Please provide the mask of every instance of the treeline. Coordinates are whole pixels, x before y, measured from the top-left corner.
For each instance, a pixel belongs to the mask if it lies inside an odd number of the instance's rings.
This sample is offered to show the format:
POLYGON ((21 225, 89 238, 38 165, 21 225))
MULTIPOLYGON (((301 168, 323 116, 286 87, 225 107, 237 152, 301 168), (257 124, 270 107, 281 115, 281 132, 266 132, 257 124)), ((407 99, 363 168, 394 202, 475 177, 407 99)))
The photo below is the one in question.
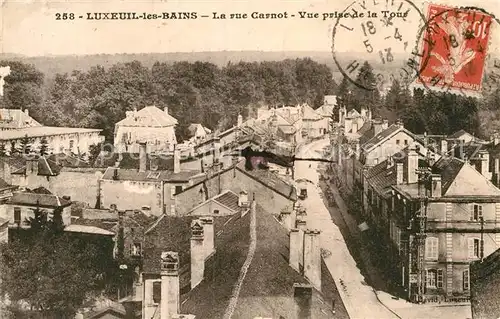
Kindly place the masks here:
POLYGON ((54 78, 46 79, 34 66, 12 61, 1 61, 0 66, 9 65, 12 71, 10 76, 6 78, 5 95, 2 101, 3 107, 29 109, 34 118, 46 125, 101 128, 108 141, 113 138, 114 124, 124 118, 126 111, 150 105, 155 105, 160 108, 167 106, 172 115, 178 119, 181 138, 188 124, 193 123, 200 123, 212 129, 224 129, 236 122, 236 118, 239 113, 246 115, 260 105, 274 105, 306 103, 316 107, 321 105, 325 95, 334 93, 336 86, 329 68, 308 58, 275 62, 231 63, 222 68, 208 62, 197 62, 156 63, 150 68, 143 66, 140 62, 118 63, 107 69, 97 65, 86 72, 74 71, 70 74, 57 74, 54 78))
MULTIPOLYGON (((340 83, 336 92, 343 100, 347 108, 355 108, 359 111, 363 105, 372 109, 374 115, 387 118, 391 121, 398 119, 402 120, 406 128, 415 133, 444 134, 450 134, 462 129, 478 136, 486 138, 494 131, 500 128, 500 114, 498 110, 500 103, 500 88, 483 92, 483 96, 479 98, 469 97, 462 95, 418 89, 411 89, 407 84, 397 81, 393 81, 391 86, 385 94, 381 94, 378 89, 368 90, 359 87, 344 78, 340 83)), ((377 82, 373 70, 369 64, 365 63, 360 70, 358 77, 354 80, 358 83, 362 83, 363 87, 377 87, 377 82)))

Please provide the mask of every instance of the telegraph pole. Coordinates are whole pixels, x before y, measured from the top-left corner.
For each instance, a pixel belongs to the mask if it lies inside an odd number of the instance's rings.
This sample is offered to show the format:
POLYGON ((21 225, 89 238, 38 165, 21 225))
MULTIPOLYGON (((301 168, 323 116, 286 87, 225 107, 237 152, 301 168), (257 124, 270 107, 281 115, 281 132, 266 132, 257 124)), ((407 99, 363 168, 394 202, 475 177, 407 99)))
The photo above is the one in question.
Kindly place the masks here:
POLYGON ((417 211, 416 218, 417 227, 415 237, 417 248, 416 256, 417 260, 416 264, 417 268, 417 302, 419 303, 423 302, 423 296, 425 292, 425 262, 424 264, 425 256, 426 226, 427 218, 427 210, 428 198, 426 188, 422 195, 422 186, 424 186, 429 174, 428 169, 417 169, 418 179, 418 196, 420 204, 419 210, 417 211))

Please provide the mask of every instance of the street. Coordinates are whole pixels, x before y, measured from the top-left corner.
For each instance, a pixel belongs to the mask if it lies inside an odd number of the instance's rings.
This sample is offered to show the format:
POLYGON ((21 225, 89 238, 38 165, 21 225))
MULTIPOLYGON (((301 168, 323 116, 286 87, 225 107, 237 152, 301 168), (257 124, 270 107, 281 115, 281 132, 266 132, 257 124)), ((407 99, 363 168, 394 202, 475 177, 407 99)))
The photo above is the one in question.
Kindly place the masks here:
MULTIPOLYGON (((307 185, 308 197, 301 202, 307 212, 307 227, 320 230, 321 247, 331 253, 325 258, 325 262, 334 280, 349 316, 354 319, 363 319, 402 318, 409 319, 452 318, 461 319, 472 318, 470 304, 451 304, 444 305, 432 304, 417 305, 395 297, 383 291, 377 291, 365 282, 369 281, 378 287, 383 286, 383 278, 376 268, 372 265, 369 255, 366 251, 368 246, 363 243, 355 220, 347 211, 347 207, 334 185, 329 185, 336 203, 335 207, 326 207, 322 197, 322 191, 319 185, 319 166, 323 163, 312 161, 296 161, 295 166, 295 179, 306 179, 312 181, 307 185), (348 244, 360 255, 364 269, 360 269, 348 248, 348 244), (364 274, 370 277, 365 279, 364 274)), ((302 145, 299 149, 297 156, 303 158, 323 158, 321 150, 329 144, 328 138, 302 145)))
MULTIPOLYGON (((313 184, 308 184, 308 197, 302 203, 307 212, 307 227, 321 230, 321 247, 332 254, 324 260, 334 279, 345 306, 351 318, 396 318, 398 317, 379 302, 375 293, 371 287, 366 284, 361 272, 349 251, 339 228, 332 220, 330 213, 324 204, 320 194, 320 190, 318 186, 319 176, 317 169, 319 162, 296 161, 295 179, 300 179, 302 178, 310 180, 313 184)), ((301 148, 300 147, 298 156, 303 158, 308 157, 320 157, 319 151, 330 142, 326 139, 311 143, 301 148)))

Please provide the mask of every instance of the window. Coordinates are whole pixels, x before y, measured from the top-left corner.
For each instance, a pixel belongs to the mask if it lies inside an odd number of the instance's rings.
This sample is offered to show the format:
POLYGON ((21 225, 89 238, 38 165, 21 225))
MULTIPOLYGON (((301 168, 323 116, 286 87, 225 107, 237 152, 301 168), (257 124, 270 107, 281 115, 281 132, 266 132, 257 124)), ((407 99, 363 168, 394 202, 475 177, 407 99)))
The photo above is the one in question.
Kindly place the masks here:
POLYGON ((404 141, 404 145, 408 145, 408 141, 406 138, 404 141))
POLYGON ((426 286, 429 288, 436 288, 437 280, 437 270, 433 269, 427 269, 426 272, 426 286))
POLYGON ((480 240, 477 238, 469 238, 468 241, 468 256, 470 259, 474 259, 479 258, 480 254, 480 240))
POLYGON ((133 243, 131 249, 131 255, 134 256, 141 256, 142 254, 142 244, 140 243, 133 243))
POLYGON ((171 199, 174 199, 174 196, 176 192, 176 188, 175 186, 171 186, 171 199))
POLYGON ((396 145, 400 145, 400 141, 398 138, 396 141, 396 145))
POLYGON ((72 150, 74 146, 74 140, 70 140, 69 143, 69 149, 72 150))
POLYGON ((219 214, 219 210, 217 209, 216 209, 212 212, 215 214, 219 214))
POLYGON ((464 291, 468 291, 470 286, 469 271, 468 269, 463 271, 463 289, 464 291))
POLYGON ((14 207, 14 223, 15 223, 19 225, 21 224, 21 208, 19 207, 14 207))
POLYGON ((439 259, 438 258, 438 238, 436 237, 427 237, 426 240, 425 249, 425 253, 426 259, 435 260, 439 259))
POLYGON ((471 208, 471 221, 480 221, 480 220, 482 216, 482 205, 474 204, 473 204, 471 208))
POLYGON ((437 272, 437 288, 443 288, 443 284, 444 278, 443 269, 438 269, 437 272))
POLYGON ((155 304, 159 304, 161 300, 161 282, 159 281, 155 282, 153 282, 153 301, 155 304))
POLYGON ((175 193, 177 194, 182 192, 183 188, 182 186, 175 186, 175 193))

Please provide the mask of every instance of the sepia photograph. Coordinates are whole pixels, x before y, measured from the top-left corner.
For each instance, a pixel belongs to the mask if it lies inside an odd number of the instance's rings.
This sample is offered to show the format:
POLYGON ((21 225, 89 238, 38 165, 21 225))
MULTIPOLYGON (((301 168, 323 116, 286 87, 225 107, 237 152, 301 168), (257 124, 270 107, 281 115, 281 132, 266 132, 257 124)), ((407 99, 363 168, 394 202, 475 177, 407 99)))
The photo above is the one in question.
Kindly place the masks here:
POLYGON ((500 319, 500 11, 497 0, 304 0, 298 1, 264 0, 243 1, 97 0, 1 0, 0 13, 0 319, 500 319))

